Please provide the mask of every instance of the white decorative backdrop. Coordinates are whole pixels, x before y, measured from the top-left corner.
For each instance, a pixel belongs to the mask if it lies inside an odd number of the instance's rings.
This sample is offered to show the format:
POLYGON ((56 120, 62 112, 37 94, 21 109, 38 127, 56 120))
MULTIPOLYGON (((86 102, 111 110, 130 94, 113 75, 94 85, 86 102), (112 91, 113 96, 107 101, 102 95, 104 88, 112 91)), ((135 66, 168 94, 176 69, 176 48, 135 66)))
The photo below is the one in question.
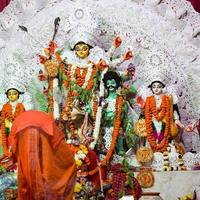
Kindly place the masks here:
MULTIPOLYGON (((168 78, 169 84, 173 84, 174 89, 177 91, 179 98, 179 106, 183 121, 186 123, 200 116, 200 54, 200 14, 194 11, 190 3, 184 0, 109 0, 89 0, 85 1, 81 0, 13 0, 10 4, 0 15, 0 86, 2 95, 1 104, 3 104, 6 100, 4 93, 6 86, 12 81, 24 86, 27 89, 32 78, 37 74, 41 67, 38 60, 38 54, 42 52, 43 48, 47 47, 49 41, 52 37, 54 28, 54 20, 57 16, 61 18, 60 26, 56 39, 59 47, 63 48, 69 38, 68 31, 81 24, 87 26, 87 31, 94 35, 98 39, 97 45, 107 50, 111 44, 113 38, 119 34, 123 40, 122 48, 117 53, 119 54, 125 51, 127 47, 132 48, 135 55, 133 61, 136 66, 138 81, 144 84, 139 84, 139 92, 144 91, 148 83, 147 77, 155 69, 161 68, 168 78), (17 25, 22 25, 28 27, 28 33, 22 32, 17 25)), ((122 69, 127 67, 125 62, 121 67, 122 69)))

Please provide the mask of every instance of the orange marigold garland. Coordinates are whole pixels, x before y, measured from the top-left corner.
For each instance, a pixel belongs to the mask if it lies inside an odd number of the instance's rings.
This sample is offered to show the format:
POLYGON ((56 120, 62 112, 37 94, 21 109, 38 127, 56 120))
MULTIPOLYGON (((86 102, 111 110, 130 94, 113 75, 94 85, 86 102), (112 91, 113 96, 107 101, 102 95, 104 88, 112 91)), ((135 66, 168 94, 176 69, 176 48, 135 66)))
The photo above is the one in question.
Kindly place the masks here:
POLYGON ((25 109, 22 103, 18 103, 15 109, 15 110, 14 114, 12 110, 12 106, 9 102, 5 104, 4 105, 2 108, 1 114, 2 120, 1 128, 2 138, 2 145, 4 154, 7 154, 8 153, 7 138, 6 133, 5 120, 7 119, 11 122, 13 122, 16 117, 21 113, 25 111, 25 109))
MULTIPOLYGON (((106 166, 110 160, 111 157, 115 148, 117 139, 119 133, 120 123, 121 120, 120 119, 122 111, 123 99, 123 98, 121 95, 117 97, 115 107, 115 112, 114 127, 112 137, 112 141, 109 149, 104 159, 104 160, 101 161, 101 165, 104 166, 106 166)), ((95 168, 95 169, 89 172, 89 175, 92 175, 98 172, 98 167, 95 168)))
POLYGON ((86 91, 89 91, 93 88, 94 84, 94 78, 97 72, 97 68, 96 65, 93 65, 92 69, 92 73, 90 78, 86 87, 86 91))
POLYGON ((93 106, 92 104, 93 108, 92 106, 93 110, 92 108, 93 112, 93 116, 94 120, 93 118, 94 122, 93 127, 94 128, 96 117, 98 105, 97 101, 97 97, 95 95, 93 98, 93 106))
POLYGON ((72 120, 71 114, 72 104, 72 97, 71 93, 69 93, 67 94, 66 105, 64 110, 64 114, 63 115, 67 114, 66 115, 69 123, 70 134, 73 136, 75 133, 75 129, 74 124, 72 120))
POLYGON ((52 118, 54 117, 54 105, 53 90, 53 84, 54 78, 49 78, 49 93, 48 97, 49 105, 49 113, 52 118))
MULTIPOLYGON (((80 86, 81 88, 85 83, 86 80, 87 82, 87 84, 85 88, 86 91, 90 91, 93 88, 94 84, 94 78, 97 72, 97 66, 93 64, 92 67, 92 71, 90 77, 88 81, 86 79, 87 74, 89 70, 88 71, 88 67, 83 68, 76 66, 75 71, 74 77, 73 77, 76 82, 76 84, 80 86), (81 72, 82 69, 82 74, 81 72)), ((67 77, 67 81, 72 81, 72 77, 70 76, 74 75, 70 73, 72 73, 72 66, 73 68, 72 64, 69 64, 68 67, 67 77)), ((90 62, 89 64, 91 64, 90 62)))
POLYGON ((167 148, 169 136, 170 136, 170 100, 168 96, 164 95, 163 94, 160 109, 157 109, 156 106, 155 97, 153 96, 147 97, 145 105, 145 117, 147 133, 147 138, 153 151, 158 151, 163 152, 167 148), (153 115, 157 121, 160 121, 165 120, 166 125, 165 123, 164 137, 162 141, 158 144, 157 145, 156 140, 153 133, 152 120, 153 115))
POLYGON ((88 68, 84 68, 76 67, 75 71, 75 75, 76 83, 81 87, 82 87, 85 81, 88 70, 88 68), (82 69, 82 74, 81 72, 82 69))

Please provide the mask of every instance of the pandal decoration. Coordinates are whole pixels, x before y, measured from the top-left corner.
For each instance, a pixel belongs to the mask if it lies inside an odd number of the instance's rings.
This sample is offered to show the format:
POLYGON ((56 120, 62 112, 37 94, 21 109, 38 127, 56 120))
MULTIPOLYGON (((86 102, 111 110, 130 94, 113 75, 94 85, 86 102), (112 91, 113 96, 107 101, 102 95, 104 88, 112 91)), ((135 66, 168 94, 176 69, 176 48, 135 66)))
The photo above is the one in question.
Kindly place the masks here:
POLYGON ((137 178, 137 179, 139 183, 142 188, 149 188, 153 186, 154 184, 154 180, 155 182, 154 176, 152 172, 148 170, 142 170, 138 173, 137 178))
POLYGON ((164 95, 162 97, 162 102, 159 110, 156 107, 155 97, 153 96, 147 97, 145 107, 145 117, 147 133, 147 138, 149 142, 151 147, 154 152, 158 151, 162 152, 166 149, 168 145, 168 141, 170 134, 170 100, 168 96, 164 95), (152 123, 152 116, 154 116, 157 121, 160 121, 165 120, 165 126, 164 137, 162 141, 158 144, 156 142, 156 138, 154 137, 152 123))
POLYGON ((153 158, 153 152, 150 148, 146 147, 141 147, 137 150, 136 155, 136 157, 139 162, 145 164, 143 163, 147 163, 150 162, 153 158))
POLYGON ((146 128, 146 124, 145 119, 139 119, 139 121, 138 119, 134 125, 134 133, 140 137, 146 137, 147 135, 146 128))

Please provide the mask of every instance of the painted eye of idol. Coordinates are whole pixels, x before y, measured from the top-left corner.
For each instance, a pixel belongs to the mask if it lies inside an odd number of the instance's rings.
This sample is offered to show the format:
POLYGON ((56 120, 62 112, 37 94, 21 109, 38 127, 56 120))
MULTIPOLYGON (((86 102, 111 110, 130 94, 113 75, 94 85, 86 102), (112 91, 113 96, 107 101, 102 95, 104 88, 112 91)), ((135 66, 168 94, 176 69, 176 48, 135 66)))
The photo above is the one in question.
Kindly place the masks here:
POLYGON ((151 88, 153 93, 154 94, 158 95, 162 94, 163 85, 161 83, 157 82, 153 83, 151 88))
POLYGON ((82 59, 86 58, 89 54, 89 50, 90 50, 88 45, 86 44, 79 44, 75 46, 75 51, 77 56, 82 59))
POLYGON ((12 89, 8 91, 7 95, 8 99, 12 102, 16 101, 19 97, 19 94, 17 90, 12 89))

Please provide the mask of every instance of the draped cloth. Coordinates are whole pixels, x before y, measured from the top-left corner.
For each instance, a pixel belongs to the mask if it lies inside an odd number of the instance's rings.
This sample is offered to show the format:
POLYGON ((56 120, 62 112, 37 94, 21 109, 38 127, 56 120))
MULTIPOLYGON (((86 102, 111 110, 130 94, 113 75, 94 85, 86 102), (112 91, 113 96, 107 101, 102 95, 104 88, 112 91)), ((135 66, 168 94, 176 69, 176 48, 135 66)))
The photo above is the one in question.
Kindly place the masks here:
POLYGON ((45 113, 38 111, 27 111, 18 116, 13 124, 9 138, 10 143, 14 154, 16 155, 18 163, 18 200, 53 200, 70 200, 72 199, 74 187, 76 179, 76 166, 73 155, 70 150, 64 139, 64 134, 58 129, 53 120, 45 113))
POLYGON ((1 0, 0 3, 0 12, 9 4, 10 0, 1 0))

